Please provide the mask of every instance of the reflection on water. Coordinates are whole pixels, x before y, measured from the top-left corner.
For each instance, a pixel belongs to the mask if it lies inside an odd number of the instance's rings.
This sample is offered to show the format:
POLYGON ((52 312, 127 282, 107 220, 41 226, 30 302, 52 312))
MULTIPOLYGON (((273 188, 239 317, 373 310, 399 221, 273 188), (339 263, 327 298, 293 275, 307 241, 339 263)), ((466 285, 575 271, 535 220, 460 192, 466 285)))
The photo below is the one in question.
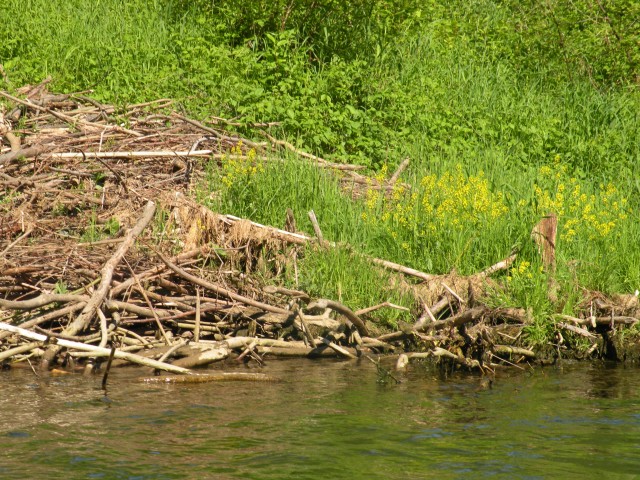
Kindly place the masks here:
POLYGON ((271 361, 262 371, 283 379, 277 383, 222 383, 191 385, 147 385, 138 381, 142 370, 128 369, 112 371, 107 396, 100 388, 100 379, 69 376, 37 379, 29 370, 0 372, 0 434, 3 448, 0 457, 0 478, 124 478, 147 479, 199 478, 461 478, 465 477, 520 478, 636 478, 640 471, 640 370, 616 365, 575 365, 559 369, 537 369, 531 374, 511 371, 499 374, 492 389, 483 388, 478 377, 461 375, 444 380, 431 368, 415 364, 399 385, 378 383, 375 367, 370 362, 294 361, 271 361))

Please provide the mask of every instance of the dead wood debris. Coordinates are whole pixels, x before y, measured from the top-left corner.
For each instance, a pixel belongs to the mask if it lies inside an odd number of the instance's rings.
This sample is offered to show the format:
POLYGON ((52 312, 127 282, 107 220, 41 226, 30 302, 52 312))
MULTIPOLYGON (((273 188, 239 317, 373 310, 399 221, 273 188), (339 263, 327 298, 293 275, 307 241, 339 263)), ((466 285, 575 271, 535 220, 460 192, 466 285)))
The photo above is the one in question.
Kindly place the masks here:
MULTIPOLYGON (((269 227, 228 215, 216 214, 189 199, 189 192, 204 177, 204 162, 223 161, 241 143, 243 155, 252 147, 263 158, 282 147, 336 174, 355 197, 362 188, 377 188, 390 193, 410 160, 406 159, 386 183, 356 173, 357 167, 333 163, 302 151, 264 132, 255 131, 268 141, 256 142, 220 128, 225 120, 210 126, 168 110, 172 102, 165 99, 121 108, 105 105, 82 94, 48 94, 45 83, 20 89, 16 95, 0 92, 6 103, 0 105, 0 312, 0 363, 7 365, 38 357, 42 368, 84 369, 112 357, 114 367, 133 363, 168 372, 191 374, 192 369, 230 358, 261 364, 267 356, 358 358, 367 353, 414 352, 397 363, 403 369, 411 358, 428 357, 448 365, 491 373, 498 365, 534 361, 538 354, 520 343, 521 331, 531 320, 523 310, 490 308, 473 297, 493 273, 507 269, 515 258, 515 254, 471 277, 432 275, 381 259, 366 258, 407 278, 416 297, 415 322, 390 332, 377 325, 373 314, 382 308, 404 308, 385 302, 356 312, 332 299, 313 299, 308 293, 258 282, 251 274, 259 265, 271 264, 275 279, 283 263, 301 254, 298 246, 317 243, 328 249, 335 245, 321 238, 269 227)), ((562 317, 556 328, 566 334, 587 339, 597 346, 592 332, 636 322, 637 309, 605 309, 603 297, 591 300, 597 311, 581 319, 562 317)), ((223 374, 210 376, 197 381, 237 380, 246 377, 223 374)), ((254 373, 248 380, 271 380, 254 373)))

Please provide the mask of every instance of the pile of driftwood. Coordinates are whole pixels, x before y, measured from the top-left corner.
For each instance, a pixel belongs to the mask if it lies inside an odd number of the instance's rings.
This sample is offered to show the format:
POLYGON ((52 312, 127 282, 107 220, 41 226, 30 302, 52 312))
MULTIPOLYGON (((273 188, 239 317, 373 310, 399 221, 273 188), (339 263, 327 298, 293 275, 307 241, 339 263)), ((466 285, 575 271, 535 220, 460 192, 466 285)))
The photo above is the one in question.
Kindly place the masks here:
MULTIPOLYGON (((536 360, 536 353, 521 344, 521 330, 531 320, 522 309, 488 308, 477 297, 492 273, 509 268, 515 254, 471 277, 436 276, 377 258, 366 257, 373 263, 397 273, 415 294, 414 322, 391 332, 376 324, 376 312, 383 308, 403 308, 385 302, 357 311, 333 299, 312 298, 306 292, 279 287, 278 272, 283 264, 295 261, 305 248, 334 248, 324 237, 312 211, 315 236, 297 232, 292 221, 283 230, 211 211, 189 199, 189 192, 203 178, 204 162, 223 162, 232 155, 246 157, 250 148, 267 161, 280 161, 271 153, 284 148, 336 174, 352 193, 361 186, 391 191, 407 161, 385 183, 359 175, 355 166, 336 164, 298 150, 261 130, 269 125, 254 125, 266 141, 255 142, 226 131, 230 123, 217 118, 205 124, 168 110, 169 99, 120 108, 102 104, 82 94, 52 95, 44 84, 22 88, 16 95, 0 92, 6 101, 0 110, 3 144, 0 154, 0 364, 7 365, 23 362, 42 368, 91 371, 103 362, 113 366, 133 363, 168 372, 190 374, 192 369, 227 359, 261 364, 266 356, 369 358, 378 353, 399 353, 398 368, 403 368, 411 358, 433 357, 448 365, 491 372, 496 366, 536 360), (267 262, 273 272, 273 284, 258 281, 251 273, 260 262, 267 262)), ((594 336, 574 320, 564 319, 571 335, 594 336)), ((237 375, 211 376, 211 380, 237 379, 237 375)), ((615 322, 632 322, 626 317, 615 322)))

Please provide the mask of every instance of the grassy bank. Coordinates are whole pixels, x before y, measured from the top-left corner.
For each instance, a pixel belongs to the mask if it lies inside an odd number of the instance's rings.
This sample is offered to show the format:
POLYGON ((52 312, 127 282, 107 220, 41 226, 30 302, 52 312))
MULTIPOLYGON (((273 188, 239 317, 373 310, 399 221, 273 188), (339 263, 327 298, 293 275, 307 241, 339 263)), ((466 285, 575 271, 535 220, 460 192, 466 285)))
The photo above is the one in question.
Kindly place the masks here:
MULTIPOLYGON (((605 14, 589 15, 586 5, 561 2, 553 9, 508 2, 355 2, 347 11, 336 2, 294 3, 289 15, 281 1, 245 6, 235 2, 55 2, 10 0, 0 12, 0 61, 5 69, 4 88, 14 88, 52 76, 56 90, 73 91, 92 89, 105 101, 123 103, 169 96, 199 118, 232 117, 241 134, 251 122, 277 122, 270 132, 333 160, 365 165, 373 176, 387 179, 404 157, 411 157, 410 169, 401 177, 411 188, 398 187, 387 199, 372 189, 354 202, 331 175, 285 157, 285 162, 260 166, 225 163, 222 169, 212 168, 206 184, 198 187, 199 198, 215 209, 282 227, 286 208, 296 211, 300 229, 312 232, 305 213, 314 208, 327 238, 348 243, 360 251, 434 273, 474 273, 518 250, 518 262, 501 279, 507 287, 493 301, 529 308, 543 324, 554 313, 573 313, 581 288, 631 293, 640 287, 639 217, 640 97, 637 87, 636 33, 626 18, 638 7, 623 1, 605 14), (551 212, 559 214, 558 257, 559 303, 550 303, 546 289, 548 281, 529 236, 539 217, 551 212), (583 12, 582 32, 571 27, 583 12)), ((406 304, 408 299, 392 288, 389 276, 341 251, 330 254, 309 251, 302 262, 299 283, 317 295, 340 297, 355 308, 371 305, 378 298, 406 304)))

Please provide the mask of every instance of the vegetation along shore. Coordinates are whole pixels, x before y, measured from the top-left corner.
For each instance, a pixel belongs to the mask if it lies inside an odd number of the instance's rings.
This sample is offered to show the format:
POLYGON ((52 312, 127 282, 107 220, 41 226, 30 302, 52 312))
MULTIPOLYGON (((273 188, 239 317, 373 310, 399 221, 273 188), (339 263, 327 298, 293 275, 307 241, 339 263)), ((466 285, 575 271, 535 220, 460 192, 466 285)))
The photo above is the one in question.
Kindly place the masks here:
MULTIPOLYGON (((179 374, 229 358, 260 364, 268 355, 379 359, 378 354, 396 354, 398 369, 417 358, 432 358, 445 367, 493 373, 497 367, 557 362, 564 358, 639 361, 640 213, 640 6, 635 2, 540 2, 296 1, 204 1, 56 2, 10 0, 0 12, 0 353, 2 363, 68 371, 135 363, 179 374)), ((242 376, 211 376, 207 381, 236 380, 242 376)), ((245 380, 272 380, 252 373, 245 380)))

